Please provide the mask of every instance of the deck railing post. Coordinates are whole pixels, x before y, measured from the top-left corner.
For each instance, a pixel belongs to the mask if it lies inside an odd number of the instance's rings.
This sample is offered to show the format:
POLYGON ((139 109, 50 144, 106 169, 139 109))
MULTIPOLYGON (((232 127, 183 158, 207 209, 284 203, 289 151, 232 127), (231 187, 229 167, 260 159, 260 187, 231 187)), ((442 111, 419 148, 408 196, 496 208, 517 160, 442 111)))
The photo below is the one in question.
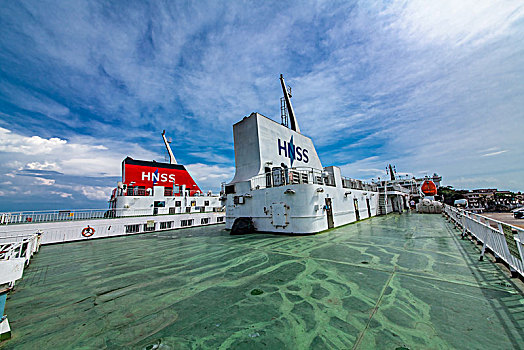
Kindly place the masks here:
POLYGON ((479 258, 479 261, 483 261, 486 248, 487 244, 487 240, 485 238, 481 252, 481 254, 479 258))
POLYGON ((467 231, 466 226, 466 218, 463 214, 461 217, 462 226, 463 226, 461 237, 461 239, 465 239, 467 231))
POLYGON ((26 266, 28 265, 32 254, 32 240, 28 240, 27 242, 25 256, 26 262, 26 266))

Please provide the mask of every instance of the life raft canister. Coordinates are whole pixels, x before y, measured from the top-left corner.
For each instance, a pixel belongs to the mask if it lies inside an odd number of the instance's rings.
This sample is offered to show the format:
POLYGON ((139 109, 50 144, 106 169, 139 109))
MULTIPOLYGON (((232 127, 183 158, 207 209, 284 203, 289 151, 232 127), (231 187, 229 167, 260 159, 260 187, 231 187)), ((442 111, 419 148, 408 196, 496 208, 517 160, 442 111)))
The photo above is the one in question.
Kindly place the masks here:
POLYGON ((436 186, 433 181, 429 180, 425 180, 421 187, 421 190, 424 195, 429 196, 434 196, 437 194, 437 190, 436 186))
POLYGON ((93 235, 94 235, 95 231, 96 230, 88 225, 87 227, 82 230, 81 234, 85 237, 89 237, 93 235))

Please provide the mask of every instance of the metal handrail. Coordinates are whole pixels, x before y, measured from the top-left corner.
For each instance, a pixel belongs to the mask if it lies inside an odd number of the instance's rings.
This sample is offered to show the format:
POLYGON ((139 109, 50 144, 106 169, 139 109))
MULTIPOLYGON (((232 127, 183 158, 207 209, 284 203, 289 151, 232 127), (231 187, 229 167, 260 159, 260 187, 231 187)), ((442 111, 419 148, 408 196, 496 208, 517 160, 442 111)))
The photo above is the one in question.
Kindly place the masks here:
POLYGON ((42 222, 65 221, 72 221, 90 219, 95 219, 113 217, 121 217, 124 213, 128 216, 134 216, 151 215, 151 209, 88 209, 66 210, 31 211, 10 212, 4 213, 0 213, 0 224, 13 224, 42 222))
POLYGON ((481 261, 487 248, 495 254, 496 258, 499 258, 509 265, 511 270, 519 274, 524 277, 524 229, 516 226, 512 225, 481 215, 447 205, 444 205, 444 212, 454 223, 462 229, 462 236, 469 234, 483 244, 481 255, 481 261))
POLYGON ((271 171, 251 178, 251 190, 261 189, 265 188, 276 187, 293 184, 324 184, 324 171, 318 169, 310 168, 275 168, 271 171))
MULTIPOLYGON (((253 190, 297 184, 316 184, 336 187, 336 183, 333 174, 319 169, 304 167, 297 167, 293 168, 273 168, 271 172, 264 173, 251 178, 251 190, 253 190)), ((345 177, 341 177, 343 187, 362 190, 377 191, 377 185, 365 183, 362 181, 345 177)))
POLYGON ((38 251, 40 244, 40 234, 36 233, 34 234, 3 237, 0 237, 0 260, 8 260, 14 258, 24 258, 27 265, 34 253, 38 251))
MULTIPOLYGON (((7 237, 5 236, 0 238, 0 283, 9 290, 13 288, 17 279, 18 279, 22 276, 24 269, 29 263, 34 254, 39 251, 41 233, 36 233, 34 234, 30 234, 11 236, 7 237)), ((2 312, 0 316, 4 313, 2 312)))
MULTIPOLYGON (((146 216, 153 215, 152 208, 138 209, 133 209, 125 208, 123 209, 86 209, 64 210, 25 211, 0 213, 0 224, 6 225, 11 224, 22 224, 63 221, 73 221, 91 219, 116 218, 134 216, 146 216)), ((215 207, 209 207, 211 211, 215 211, 215 207)))
POLYGON ((363 190, 372 191, 377 192, 378 190, 378 185, 377 185, 373 183, 367 183, 361 180, 353 179, 348 177, 342 176, 342 186, 345 188, 363 190))

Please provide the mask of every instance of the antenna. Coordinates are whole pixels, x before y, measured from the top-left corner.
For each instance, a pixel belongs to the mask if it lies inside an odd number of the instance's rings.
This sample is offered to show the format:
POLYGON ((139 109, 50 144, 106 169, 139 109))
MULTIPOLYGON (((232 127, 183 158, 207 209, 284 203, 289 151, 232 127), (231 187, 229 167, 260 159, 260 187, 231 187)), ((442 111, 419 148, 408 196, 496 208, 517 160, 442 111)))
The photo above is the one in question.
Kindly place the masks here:
POLYGON ((292 90, 289 88, 289 92, 286 88, 285 82, 282 74, 281 73, 280 78, 281 84, 284 96, 287 112, 289 116, 290 126, 291 129, 299 133, 300 133, 300 129, 298 125, 290 99, 291 97, 290 91, 292 90))
POLYGON ((170 164, 177 164, 177 162, 171 149, 169 143, 171 143, 171 139, 168 141, 165 136, 165 130, 163 130, 162 135, 167 151, 169 155, 170 160, 170 164))

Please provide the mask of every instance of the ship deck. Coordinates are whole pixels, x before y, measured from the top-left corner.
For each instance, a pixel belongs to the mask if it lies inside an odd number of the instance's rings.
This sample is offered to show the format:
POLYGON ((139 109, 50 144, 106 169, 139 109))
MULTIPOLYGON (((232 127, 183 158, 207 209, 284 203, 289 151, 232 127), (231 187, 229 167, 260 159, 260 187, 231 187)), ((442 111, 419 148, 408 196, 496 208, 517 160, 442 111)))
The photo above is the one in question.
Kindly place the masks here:
POLYGON ((241 236, 232 236, 215 226, 46 246, 35 256, 7 302, 6 309, 12 331, 12 338, 2 344, 6 349, 65 348, 109 348, 184 349, 188 348, 281 349, 331 348, 346 349, 508 349, 524 347, 524 300, 518 289, 520 281, 508 278, 502 270, 488 259, 479 262, 479 249, 469 241, 460 239, 460 233, 439 215, 407 214, 391 214, 358 222, 317 235, 295 237, 264 234, 241 236))

